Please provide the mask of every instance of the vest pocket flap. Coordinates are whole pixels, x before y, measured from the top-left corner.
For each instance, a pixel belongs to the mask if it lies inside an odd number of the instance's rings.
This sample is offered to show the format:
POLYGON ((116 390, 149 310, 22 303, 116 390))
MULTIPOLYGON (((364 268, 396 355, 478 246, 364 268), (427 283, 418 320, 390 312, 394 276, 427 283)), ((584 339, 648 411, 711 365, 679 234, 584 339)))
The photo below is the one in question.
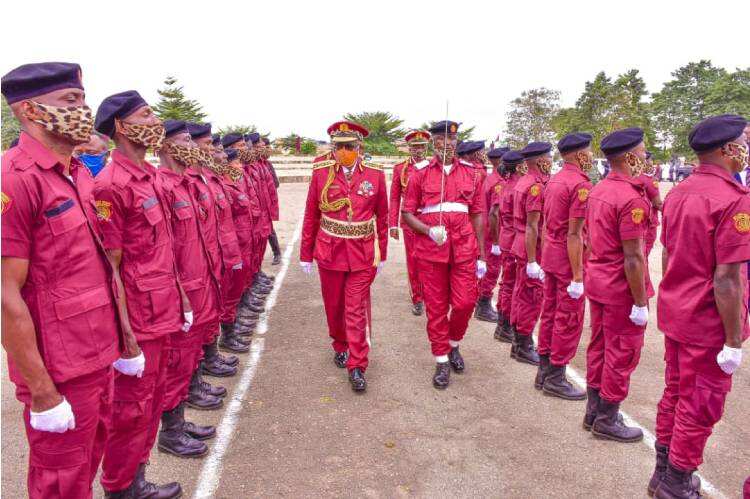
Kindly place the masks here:
MULTIPOLYGON (((144 213, 145 217, 149 224, 153 226, 156 225, 163 220, 161 210, 158 204, 156 204, 144 209, 144 213)), ((145 202, 144 205, 145 208, 145 202)))
POLYGON ((135 281, 138 290, 142 292, 151 291, 168 288, 168 287, 177 285, 175 281, 171 275, 159 275, 154 277, 144 278, 136 278, 135 281))
POLYGON ((221 245, 227 244, 237 240, 235 232, 227 231, 219 231, 218 238, 221 245))
POLYGON ((731 377, 718 378, 705 376, 706 375, 696 374, 695 383, 696 388, 702 389, 706 389, 712 392, 719 393, 728 393, 731 388, 731 377))
POLYGON ((47 219, 49 223, 50 229, 53 235, 57 236, 74 229, 84 224, 85 220, 83 213, 80 209, 69 209, 69 208, 64 211, 47 219))
POLYGON ((174 208, 175 217, 180 220, 184 220, 189 219, 193 217, 192 208, 189 204, 185 206, 177 207, 174 208))
POLYGON ((182 286, 185 291, 193 291, 204 287, 204 282, 200 279, 193 279, 181 281, 182 286))
POLYGON ((68 298, 60 300, 54 303, 55 312, 58 319, 64 320, 72 317, 109 304, 111 300, 106 286, 101 286, 68 298))

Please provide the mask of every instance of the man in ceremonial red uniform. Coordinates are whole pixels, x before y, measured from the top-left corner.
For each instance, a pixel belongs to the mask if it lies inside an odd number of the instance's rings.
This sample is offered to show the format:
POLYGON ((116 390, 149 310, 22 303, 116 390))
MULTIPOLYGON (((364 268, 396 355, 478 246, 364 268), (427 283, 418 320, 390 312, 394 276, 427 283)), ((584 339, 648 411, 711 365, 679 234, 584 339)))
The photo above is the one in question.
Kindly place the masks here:
POLYGON ((367 368, 370 343, 370 286, 385 261, 387 249, 388 215, 387 187, 382 167, 363 161, 360 156, 360 143, 369 132, 360 125, 346 121, 339 121, 330 126, 328 132, 334 147, 335 160, 324 160, 313 164, 313 173, 309 188, 301 238, 300 261, 303 271, 308 274, 312 273, 313 258, 318 264, 322 293, 336 366, 348 369, 352 389, 360 393, 366 389, 365 372, 367 368))
POLYGON ((415 235, 409 226, 404 224, 401 212, 402 205, 409 179, 418 170, 425 167, 429 162, 425 157, 431 133, 423 130, 415 130, 408 133, 404 139, 408 143, 410 158, 394 166, 390 195, 389 223, 390 227, 390 237, 399 240, 399 227, 403 232, 407 271, 412 304, 412 313, 418 316, 422 315, 424 306, 422 292, 422 284, 418 277, 417 268, 414 252, 414 243, 415 235))
POLYGON ((436 365, 432 386, 443 390, 449 386, 451 368, 458 373, 465 371, 465 363, 459 351, 459 345, 466 332, 476 300, 477 292, 477 278, 482 278, 486 271, 483 224, 484 198, 482 191, 482 177, 475 165, 455 157, 458 123, 443 120, 430 128, 435 154, 428 164, 410 179, 402 209, 404 220, 417 235, 415 245, 419 276, 422 283, 427 316, 427 331, 436 365))

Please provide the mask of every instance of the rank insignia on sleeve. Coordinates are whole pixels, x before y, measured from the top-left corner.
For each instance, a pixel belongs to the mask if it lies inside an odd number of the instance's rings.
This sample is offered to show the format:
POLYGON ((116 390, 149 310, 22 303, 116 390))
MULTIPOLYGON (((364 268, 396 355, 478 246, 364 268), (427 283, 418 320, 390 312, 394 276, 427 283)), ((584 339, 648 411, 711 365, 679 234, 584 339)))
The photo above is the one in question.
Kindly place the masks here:
POLYGON ((578 199, 580 202, 584 202, 588 199, 589 193, 589 189, 585 188, 582 188, 578 190, 578 199))
POLYGON ((633 222, 633 223, 638 224, 642 223, 644 219, 644 210, 641 208, 634 208, 631 212, 631 218, 633 222))
POLYGON ((12 202, 11 198, 4 193, 0 192, 0 199, 2 207, 2 209, 1 213, 4 214, 9 210, 12 204, 12 202))
POLYGON ((750 214, 744 213, 736 213, 732 218, 734 222, 734 226, 738 233, 746 233, 750 232, 750 214))
POLYGON ((110 221, 111 217, 111 209, 112 205, 110 202, 102 200, 97 200, 95 203, 97 215, 97 219, 104 221, 110 221))
POLYGON ((500 194, 502 190, 502 184, 496 184, 494 188, 495 193, 500 194))
POLYGON ((529 193, 533 196, 538 196, 540 193, 540 186, 537 184, 535 184, 530 188, 529 193))

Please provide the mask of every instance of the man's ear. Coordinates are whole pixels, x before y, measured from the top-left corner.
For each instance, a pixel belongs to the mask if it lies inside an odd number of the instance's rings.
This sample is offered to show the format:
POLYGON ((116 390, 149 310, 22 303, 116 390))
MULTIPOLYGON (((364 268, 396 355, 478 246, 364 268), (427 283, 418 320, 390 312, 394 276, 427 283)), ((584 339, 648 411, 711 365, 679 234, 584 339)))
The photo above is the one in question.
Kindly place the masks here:
POLYGON ((33 121, 42 118, 42 114, 40 109, 36 106, 30 100, 26 100, 19 103, 18 114, 19 114, 29 120, 33 121))
POLYGON ((125 134, 124 133, 124 127, 121 121, 121 120, 116 118, 114 121, 115 127, 115 133, 125 134))

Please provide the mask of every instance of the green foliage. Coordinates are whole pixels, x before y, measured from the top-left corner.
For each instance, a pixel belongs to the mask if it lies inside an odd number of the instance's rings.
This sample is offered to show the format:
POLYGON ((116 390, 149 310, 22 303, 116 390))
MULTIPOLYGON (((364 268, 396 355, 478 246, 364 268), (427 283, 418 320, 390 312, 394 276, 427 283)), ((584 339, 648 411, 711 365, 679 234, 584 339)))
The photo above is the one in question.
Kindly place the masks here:
POLYGON ((223 136, 232 133, 244 135, 251 133, 257 132, 256 125, 231 125, 229 126, 219 128, 218 133, 223 136))
POLYGON ((746 117, 750 117, 750 68, 738 69, 733 73, 724 74, 711 85, 705 99, 705 110, 708 115, 726 114, 727 113, 740 115, 746 117))
POLYGON ((401 127, 404 122, 396 116, 389 112, 379 111, 373 112, 349 113, 344 116, 344 119, 360 124, 369 130, 369 136, 364 139, 364 148, 366 153, 375 156, 392 155, 396 155, 400 154, 395 144, 398 140, 402 139, 405 132, 401 127))
POLYGON ((4 97, 2 99, 2 114, 1 118, 2 124, 2 150, 6 150, 10 145, 11 142, 19 136, 21 129, 20 124, 13 114, 4 97))
POLYGON ((315 155, 317 151, 317 144, 312 141, 308 140, 301 143, 300 150, 301 154, 306 155, 315 155))
POLYGON ((157 91, 160 97, 154 108, 155 113, 163 120, 170 119, 183 120, 193 122, 203 122, 207 116, 203 111, 201 106, 197 101, 186 98, 183 91, 183 87, 177 85, 177 79, 168 75, 164 82, 165 87, 157 91))
POLYGON ((528 143, 534 141, 552 141, 556 135, 552 125, 552 119, 560 111, 559 103, 560 95, 558 91, 542 87, 522 92, 521 96, 511 101, 511 109, 508 116, 505 141, 513 148, 522 148, 528 143))

